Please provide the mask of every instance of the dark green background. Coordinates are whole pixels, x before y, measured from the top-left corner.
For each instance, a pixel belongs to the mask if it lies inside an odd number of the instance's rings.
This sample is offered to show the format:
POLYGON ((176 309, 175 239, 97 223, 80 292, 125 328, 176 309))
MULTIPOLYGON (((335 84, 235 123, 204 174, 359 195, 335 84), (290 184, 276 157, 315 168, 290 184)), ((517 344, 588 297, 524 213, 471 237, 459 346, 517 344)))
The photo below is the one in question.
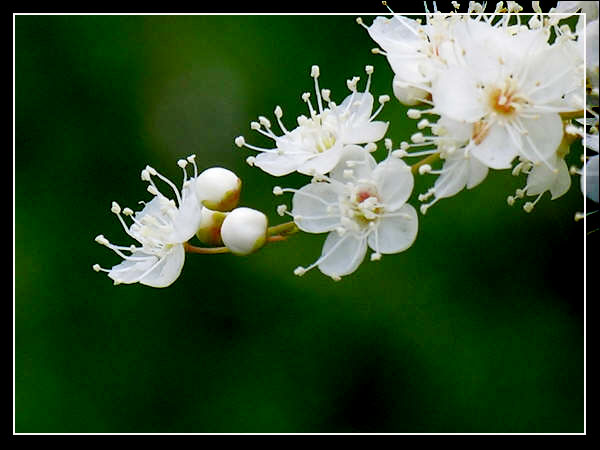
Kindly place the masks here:
MULTIPOLYGON (((296 174, 278 180, 244 163, 250 152, 233 145, 234 137, 243 133, 250 144, 267 145, 269 141, 248 128, 259 114, 273 119, 272 110, 280 104, 289 129, 306 109, 299 96, 312 89, 311 64, 321 65, 321 86, 329 88, 338 104, 348 93, 344 80, 358 74, 364 87, 364 65, 374 64, 373 94, 391 94, 391 72, 384 57, 369 53, 375 44, 350 14, 346 16, 21 16, 15 17, 15 228, 15 432, 296 432, 584 432, 583 223, 573 221, 574 212, 584 210, 577 175, 570 193, 553 202, 547 193, 530 215, 506 204, 506 197, 526 182, 507 171, 491 173, 481 186, 440 202, 421 218, 417 242, 403 254, 386 256, 376 264, 366 260, 356 273, 336 283, 315 270, 300 278, 291 273, 297 265, 308 265, 318 257, 325 236, 301 234, 247 257, 188 255, 181 277, 166 290, 137 285, 113 286, 109 278, 92 270, 94 262, 110 268, 120 258, 93 241, 100 232, 116 244, 132 244, 109 209, 113 200, 130 207, 150 198, 139 172, 148 163, 180 185, 182 174, 175 161, 195 152, 201 169, 217 165, 233 169, 244 181, 242 205, 265 210, 273 224, 282 221, 274 209, 285 199, 271 195, 273 185, 301 187, 308 179, 296 174)), ((388 134, 397 144, 415 131, 415 121, 405 119, 405 109, 394 100, 385 107, 380 119, 392 121, 388 134)), ((418 178, 411 203, 435 181, 432 175, 418 178)), ((382 144, 376 158, 385 156, 382 144)))

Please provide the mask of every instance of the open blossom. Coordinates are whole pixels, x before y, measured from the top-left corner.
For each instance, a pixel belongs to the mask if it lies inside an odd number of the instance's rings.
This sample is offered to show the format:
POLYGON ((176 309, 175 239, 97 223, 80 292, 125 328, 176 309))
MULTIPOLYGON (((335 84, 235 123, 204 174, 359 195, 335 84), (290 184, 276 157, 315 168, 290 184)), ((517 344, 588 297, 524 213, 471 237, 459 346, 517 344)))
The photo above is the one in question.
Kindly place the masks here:
POLYGON ((487 166, 470 154, 474 144, 472 137, 475 132, 475 125, 450 119, 442 116, 433 126, 425 119, 421 120, 418 126, 422 129, 430 126, 433 136, 425 136, 421 133, 417 133, 412 136, 413 146, 433 145, 435 148, 406 154, 406 150, 412 146, 406 142, 401 143, 401 149, 394 152, 400 157, 432 155, 437 153, 444 162, 441 170, 432 170, 430 165, 423 165, 418 169, 421 174, 429 173, 437 176, 435 183, 425 194, 419 195, 419 200, 424 201, 433 196, 433 200, 426 204, 422 204, 420 210, 424 215, 428 208, 442 198, 454 196, 464 188, 471 189, 481 183, 486 177, 489 171, 487 166))
POLYGON ((309 93, 303 93, 302 98, 308 105, 310 117, 300 116, 297 120, 298 126, 289 132, 281 120, 283 115, 282 110, 278 105, 273 113, 283 134, 279 136, 272 131, 270 121, 261 115, 258 122, 252 122, 251 128, 274 140, 276 148, 266 149, 247 144, 242 136, 235 138, 236 145, 258 151, 258 155, 249 157, 248 162, 275 176, 281 176, 296 171, 305 174, 327 174, 337 165, 347 144, 371 144, 383 138, 387 130, 388 123, 374 120, 389 97, 385 95, 379 97, 380 107, 373 113, 374 98, 369 91, 373 66, 366 66, 368 78, 364 92, 358 92, 357 87, 358 77, 348 80, 347 85, 351 92, 339 106, 330 100, 330 91, 326 89, 321 90, 318 84, 319 70, 318 66, 312 66, 311 75, 314 79, 317 109, 312 106, 309 93))
POLYGON ((433 187, 418 197, 422 202, 434 196, 432 201, 420 207, 423 213, 439 199, 454 195, 464 188, 473 188, 486 177, 489 169, 511 169, 517 157, 519 161, 515 170, 528 174, 528 183, 518 196, 539 195, 549 190, 555 199, 570 187, 569 171, 559 148, 563 139, 563 120, 560 114, 574 114, 583 110, 585 99, 583 37, 581 29, 572 30, 559 22, 571 12, 588 6, 559 4, 558 10, 565 16, 544 17, 535 1, 533 6, 536 12, 524 24, 522 16, 515 15, 523 9, 514 2, 508 2, 506 9, 500 1, 493 14, 484 13, 485 6, 470 1, 468 14, 427 13, 425 22, 395 15, 391 18, 377 17, 367 29, 370 36, 381 48, 374 51, 385 55, 395 75, 393 86, 397 98, 406 105, 426 104, 428 109, 409 109, 408 116, 419 120, 418 129, 430 127, 433 135, 416 134, 396 152, 400 157, 421 156, 438 154, 443 161, 443 167, 437 171, 425 163, 418 171, 438 176, 433 187), (408 149, 417 147, 419 151, 407 153, 408 149))
MULTIPOLYGON (((471 153, 491 169, 509 169, 513 160, 519 156, 535 163, 544 163, 551 169, 550 161, 562 139, 563 128, 560 112, 582 109, 583 104, 565 104, 565 96, 578 89, 582 93, 582 78, 578 69, 578 56, 565 47, 559 44, 550 47, 542 40, 523 31, 514 36, 507 36, 503 29, 492 28, 499 34, 488 39, 475 40, 465 47, 464 64, 452 67, 440 74, 437 80, 433 83, 431 92, 436 112, 458 121, 465 121, 476 125, 477 135, 473 136, 475 144, 471 153), (522 53, 522 47, 530 48, 528 54, 522 53)), ((472 26, 465 22, 464 29, 472 26)), ((463 30, 466 36, 469 31, 463 30)))
POLYGON ((184 264, 185 252, 183 244, 195 234, 200 224, 202 207, 197 198, 194 183, 197 176, 197 170, 193 155, 184 160, 179 160, 178 165, 183 169, 184 177, 181 191, 168 179, 149 166, 142 170, 141 179, 149 183, 148 191, 154 196, 152 200, 146 203, 141 211, 134 212, 129 208, 122 208, 114 201, 110 210, 116 214, 126 233, 140 245, 122 246, 112 244, 102 235, 96 236, 96 242, 109 248, 122 258, 122 262, 109 269, 104 269, 94 264, 95 271, 106 271, 115 284, 124 283, 139 283, 154 287, 167 287, 178 278, 184 264), (170 199, 159 190, 151 177, 158 177, 173 190, 176 200, 170 199), (194 165, 194 177, 188 179, 186 168, 188 161, 194 165), (121 215, 129 217, 133 223, 128 226, 121 215))
POLYGON ((294 192, 291 215, 299 229, 311 233, 328 233, 320 258, 308 267, 298 267, 294 274, 301 275, 315 267, 334 279, 354 272, 363 260, 368 246, 375 252, 370 255, 372 260, 379 260, 382 254, 398 253, 410 247, 416 238, 418 226, 417 214, 414 208, 406 202, 412 192, 414 180, 410 168, 402 160, 390 156, 378 165, 370 154, 358 146, 353 146, 347 150, 339 164, 329 177, 319 178, 298 190, 275 188, 274 193, 294 192))

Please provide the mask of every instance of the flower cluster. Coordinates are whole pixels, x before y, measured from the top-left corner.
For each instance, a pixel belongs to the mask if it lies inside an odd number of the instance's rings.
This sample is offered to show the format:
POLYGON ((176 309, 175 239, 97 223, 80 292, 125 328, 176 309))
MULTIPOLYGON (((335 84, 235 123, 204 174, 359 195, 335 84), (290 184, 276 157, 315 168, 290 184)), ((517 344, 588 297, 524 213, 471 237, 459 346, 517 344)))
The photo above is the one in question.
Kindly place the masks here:
MULTIPOLYGON (((529 213, 545 191, 549 191, 554 199, 564 194, 572 184, 565 159, 571 140, 565 131, 574 117, 583 117, 586 94, 585 90, 584 39, 580 18, 574 30, 564 21, 572 12, 559 3, 556 14, 544 15, 534 1, 535 13, 524 23, 519 4, 510 1, 505 9, 501 1, 493 14, 485 14, 480 3, 470 2, 468 12, 464 14, 427 13, 425 22, 396 15, 391 18, 377 17, 369 27, 360 21, 381 48, 374 51, 385 55, 395 75, 392 87, 398 100, 409 106, 422 104, 427 107, 408 109, 408 117, 419 120, 417 127, 421 130, 429 129, 431 133, 415 132, 410 141, 401 143, 400 152, 405 157, 432 155, 443 160, 441 170, 433 170, 430 165, 422 166, 420 172, 437 175, 434 186, 419 197, 422 202, 432 197, 432 201, 420 205, 423 213, 439 199, 455 195, 465 187, 472 188, 484 180, 490 170, 512 169, 514 175, 527 174, 527 184, 508 199, 509 205, 526 195, 538 197, 534 201, 525 203, 524 208, 529 213), (409 149, 417 148, 421 151, 409 153, 409 149)), ((573 5, 571 9, 576 12, 580 7, 573 5)))
POLYGON ((293 273, 300 276, 316 266, 323 273, 336 280, 355 271, 364 259, 368 245, 373 251, 371 261, 379 260, 382 254, 396 253, 406 250, 415 241, 418 225, 417 214, 412 206, 406 203, 412 191, 414 180, 409 166, 390 152, 385 160, 378 164, 370 153, 377 149, 375 142, 384 138, 389 123, 374 120, 390 97, 386 95, 379 96, 380 107, 373 113, 374 98, 369 91, 373 66, 366 66, 367 81, 364 92, 357 91, 358 76, 348 80, 347 85, 351 93, 338 105, 331 101, 329 89, 319 90, 318 78, 320 71, 317 65, 311 67, 311 75, 314 79, 318 111, 311 105, 309 92, 301 96, 308 105, 310 117, 302 116, 297 118, 298 127, 289 132, 281 120, 282 113, 279 105, 275 109, 275 116, 284 135, 276 136, 271 130, 270 121, 261 116, 258 122, 251 122, 251 128, 275 140, 276 149, 264 149, 248 144, 242 136, 236 138, 234 143, 260 152, 258 156, 250 158, 248 162, 275 176, 281 176, 295 171, 312 177, 311 182, 300 189, 275 187, 274 193, 294 192, 291 213, 284 204, 278 208, 279 214, 290 214, 299 230, 311 233, 328 233, 319 259, 307 267, 297 267, 293 273))
POLYGON ((385 94, 378 96, 378 108, 370 91, 373 66, 365 66, 366 84, 361 91, 357 75, 345 82, 350 92, 338 105, 332 98, 330 90, 319 86, 320 68, 314 64, 309 71, 314 81, 314 101, 309 91, 300 95, 309 112, 296 118, 297 127, 285 127, 280 105, 273 110, 279 134, 265 115, 250 123, 251 129, 275 142, 270 149, 248 144, 243 136, 235 137, 234 144, 255 151, 245 161, 278 178, 296 172, 311 178, 300 189, 275 186, 273 194, 293 193, 290 210, 285 203, 276 208, 279 216, 291 215, 292 221, 269 227, 266 214, 251 208, 238 207, 242 181, 230 170, 214 166, 199 174, 194 155, 177 162, 184 172, 181 190, 149 165, 140 174, 154 197, 137 212, 113 202, 111 210, 137 245, 123 246, 113 245, 101 234, 95 240, 114 251, 124 260, 108 270, 94 264, 94 270, 106 272, 115 283, 139 283, 155 287, 167 287, 180 276, 186 253, 249 255, 269 242, 277 242, 298 231, 326 235, 320 256, 312 263, 293 270, 299 277, 315 267, 335 281, 356 271, 371 248, 370 261, 379 261, 383 254, 401 253, 411 247, 417 237, 419 221, 417 210, 409 203, 414 185, 414 173, 436 175, 433 186, 418 196, 422 215, 436 202, 481 184, 492 170, 510 170, 514 176, 526 175, 525 185, 507 198, 509 206, 528 195, 536 198, 523 204, 523 209, 530 213, 546 191, 554 200, 569 191, 572 174, 581 175, 581 191, 590 199, 598 203, 598 74, 598 2, 560 2, 548 13, 543 13, 537 1, 532 3, 534 13, 524 16, 520 4, 498 2, 493 13, 485 13, 485 4, 470 2, 466 13, 459 13, 458 2, 451 2, 456 10, 448 13, 426 11, 425 21, 392 13, 392 17, 376 17, 369 26, 358 17, 357 21, 379 46, 372 53, 384 55, 394 74, 391 90, 398 101, 407 106, 407 117, 416 120, 417 131, 395 149, 386 134, 391 122, 376 120, 391 96, 385 94), (582 155, 583 166, 569 168, 565 159, 578 139, 591 154, 582 155), (161 193, 154 180, 159 179, 173 191, 175 200, 161 193), (379 161, 373 156, 381 140, 387 152, 379 161), (404 159, 417 157, 424 158, 410 166, 404 159), (206 247, 196 247, 188 242, 194 237, 206 247), (187 165, 193 165, 193 176, 188 176, 187 165), (128 216, 132 223, 127 225, 123 217, 128 216))
POLYGON ((112 203, 111 210, 118 218, 126 233, 140 245, 123 246, 112 244, 104 235, 97 235, 96 242, 114 251, 123 261, 109 269, 102 268, 98 263, 93 265, 94 270, 107 272, 115 284, 139 283, 153 287, 165 287, 171 285, 179 276, 183 268, 186 251, 206 254, 229 252, 245 255, 257 250, 267 241, 267 219, 263 213, 246 207, 236 208, 240 197, 241 181, 232 171, 218 167, 210 168, 198 174, 195 155, 179 160, 177 165, 183 169, 183 182, 181 191, 167 178, 148 165, 141 171, 141 179, 149 183, 147 190, 154 197, 148 202, 140 201, 145 206, 136 213, 130 208, 121 208, 116 201, 112 203), (169 198, 161 192, 152 177, 160 179, 174 192, 175 200, 169 198), (203 243, 212 246, 207 248, 192 246, 187 242, 195 236, 203 243), (193 166, 193 177, 188 178, 186 167, 190 162, 193 166), (127 225, 122 215, 129 217, 132 223, 127 225))

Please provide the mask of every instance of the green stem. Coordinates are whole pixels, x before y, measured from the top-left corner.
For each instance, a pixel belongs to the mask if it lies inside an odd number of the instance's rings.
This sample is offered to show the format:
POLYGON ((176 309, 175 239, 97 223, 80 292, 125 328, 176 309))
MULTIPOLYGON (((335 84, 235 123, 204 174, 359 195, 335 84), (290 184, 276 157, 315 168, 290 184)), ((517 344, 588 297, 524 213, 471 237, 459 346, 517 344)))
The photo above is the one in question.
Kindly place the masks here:
MULTIPOLYGON (((267 230, 267 243, 281 242, 287 239, 287 237, 299 231, 299 229, 293 221, 269 227, 267 230)), ((187 242, 183 244, 185 252, 199 254, 216 254, 231 253, 228 247, 198 247, 187 242)))
POLYGON ((217 254, 228 253, 230 252, 229 248, 225 247, 199 247, 192 245, 187 242, 183 244, 185 252, 191 253, 202 254, 217 254))
POLYGON ((299 229, 293 221, 289 221, 291 222, 286 222, 278 225, 272 226, 267 229, 267 236, 281 235, 285 236, 293 234, 299 231, 299 229))

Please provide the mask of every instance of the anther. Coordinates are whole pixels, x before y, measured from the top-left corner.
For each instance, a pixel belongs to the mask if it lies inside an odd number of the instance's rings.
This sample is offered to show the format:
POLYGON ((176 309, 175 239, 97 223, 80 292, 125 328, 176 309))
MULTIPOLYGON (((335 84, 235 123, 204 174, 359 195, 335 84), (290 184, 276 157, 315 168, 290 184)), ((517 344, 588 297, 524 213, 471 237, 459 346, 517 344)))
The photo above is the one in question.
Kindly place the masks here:
POLYGON ((393 146, 392 141, 390 138, 385 138, 384 140, 384 144, 385 148, 389 151, 391 151, 393 146))
POLYGON ((279 119, 283 116, 283 112, 281 107, 280 106, 276 106, 274 113, 275 117, 279 119))
POLYGON ((427 119, 421 119, 417 124, 417 128, 419 129, 423 129, 429 126, 430 123, 429 122, 427 119))
POLYGON ((252 167, 254 166, 256 159, 254 156, 250 156, 246 158, 246 163, 252 167))
POLYGON ((526 202, 523 207, 524 211, 528 213, 529 213, 533 210, 534 206, 534 203, 530 202, 526 202))
POLYGON ((234 141, 237 146, 240 147, 244 146, 245 142, 245 140, 243 136, 239 136, 235 138, 235 141, 234 141))
POLYGON ((515 202, 515 197, 513 196, 508 196, 507 199, 507 203, 509 206, 513 206, 515 202))
POLYGON ((279 216, 284 216, 287 210, 287 205, 283 204, 282 204, 277 207, 277 212, 279 216))
POLYGON ((294 270, 294 274, 298 276, 301 276, 305 274, 306 273, 306 269, 304 267, 300 266, 299 266, 295 269, 294 270))
POLYGON ((132 209, 131 209, 127 207, 123 209, 123 213, 124 215, 129 216, 133 215, 133 213, 132 209))
POLYGON ((311 68, 311 77, 315 78, 319 77, 320 73, 319 66, 317 65, 313 65, 311 68))
POLYGON ((385 94, 384 95, 380 95, 378 98, 378 100, 380 104, 384 104, 390 100, 390 96, 385 94))
POLYGON ((273 194, 276 195, 282 195, 283 193, 283 189, 279 186, 275 186, 273 189, 273 194))
POLYGON ((321 91, 321 95, 323 99, 324 100, 329 103, 330 101, 330 95, 331 91, 328 89, 322 89, 321 91))
POLYGON ((576 212, 574 216, 574 220, 577 221, 584 219, 585 216, 586 215, 580 212, 576 212))
POLYGON ((372 65, 369 65, 365 66, 365 72, 369 75, 371 75, 374 71, 374 67, 372 65))
POLYGON ((267 118, 263 116, 259 116, 258 118, 261 125, 262 125, 267 129, 271 127, 271 123, 270 122, 267 118))
POLYGON ((108 245, 109 243, 109 241, 101 234, 97 236, 96 235, 95 242, 96 242, 101 245, 108 245))
POLYGON ((419 132, 420 133, 414 133, 411 137, 411 141, 416 144, 421 143, 423 143, 425 140, 423 134, 419 132))
POLYGON ((407 112, 407 116, 412 119, 420 119, 421 117, 421 111, 417 109, 409 109, 407 112))
POLYGON ((424 165, 420 166, 418 170, 420 175, 422 175, 431 172, 432 168, 429 164, 422 164, 424 165))
POLYGON ((310 97, 310 93, 308 92, 304 92, 306 93, 303 93, 301 97, 304 102, 308 102, 310 97))
POLYGON ((420 212, 424 215, 425 215, 429 206, 430 205, 423 204, 421 205, 420 206, 420 212))
POLYGON ((147 169, 143 169, 141 172, 141 179, 144 181, 150 181, 150 175, 147 169))
POLYGON ((193 154, 191 155, 186 158, 189 163, 194 163, 196 156, 197 155, 193 154))
POLYGON ((367 143, 364 148, 369 152, 373 152, 377 149, 377 145, 376 144, 371 142, 372 143, 367 143))
POLYGON ((152 185, 148 185, 147 190, 150 194, 155 195, 155 196, 158 195, 158 191, 155 186, 152 185))
POLYGON ((380 260, 382 256, 381 253, 371 253, 370 258, 371 261, 378 261, 380 260))
POLYGON ((113 212, 115 214, 120 214, 121 210, 121 209, 117 202, 113 201, 111 207, 111 212, 113 212))
POLYGON ((261 127, 259 123, 255 121, 252 121, 250 124, 250 128, 253 130, 259 130, 261 127))
POLYGON ((100 265, 98 264, 94 264, 92 267, 94 271, 99 272, 101 269, 100 265))

